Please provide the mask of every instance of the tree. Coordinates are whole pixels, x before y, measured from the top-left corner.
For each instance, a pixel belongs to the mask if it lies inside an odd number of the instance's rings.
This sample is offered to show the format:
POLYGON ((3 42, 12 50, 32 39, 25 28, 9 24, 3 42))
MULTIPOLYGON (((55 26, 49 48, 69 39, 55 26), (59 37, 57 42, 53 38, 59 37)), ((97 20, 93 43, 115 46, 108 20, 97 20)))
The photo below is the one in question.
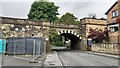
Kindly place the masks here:
POLYGON ((61 38, 57 33, 55 29, 51 29, 50 32, 49 39, 50 37, 50 44, 53 46, 61 46, 65 45, 64 41, 61 40, 61 38))
POLYGON ((76 20, 78 20, 77 17, 76 17, 72 14, 68 12, 62 16, 59 20, 59 22, 63 22, 67 24, 77 24, 80 23, 76 20))
POLYGON ((89 33, 88 38, 92 38, 93 41, 97 43, 102 42, 104 41, 102 40, 108 41, 109 38, 108 33, 109 32, 107 28, 103 29, 105 30, 103 32, 102 30, 97 28, 95 29, 89 28, 89 33))
POLYGON ((52 2, 36 1, 32 4, 32 5, 28 15, 28 18, 34 20, 43 20, 53 22, 57 20, 58 19, 57 15, 59 15, 58 12, 58 8, 60 7, 57 6, 52 2))

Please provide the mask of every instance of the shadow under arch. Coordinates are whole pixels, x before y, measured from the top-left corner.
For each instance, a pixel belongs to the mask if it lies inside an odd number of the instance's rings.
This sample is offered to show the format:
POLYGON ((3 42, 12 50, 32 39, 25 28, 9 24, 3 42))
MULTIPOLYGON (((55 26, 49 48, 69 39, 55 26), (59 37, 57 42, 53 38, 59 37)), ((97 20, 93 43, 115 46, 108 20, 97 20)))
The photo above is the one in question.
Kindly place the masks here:
POLYGON ((81 44, 81 39, 80 35, 76 34, 78 33, 72 32, 73 33, 69 32, 71 33, 65 32, 66 33, 62 32, 58 34, 61 36, 63 36, 69 38, 71 40, 70 49, 75 50, 80 50, 81 49, 81 45, 80 42, 81 44))

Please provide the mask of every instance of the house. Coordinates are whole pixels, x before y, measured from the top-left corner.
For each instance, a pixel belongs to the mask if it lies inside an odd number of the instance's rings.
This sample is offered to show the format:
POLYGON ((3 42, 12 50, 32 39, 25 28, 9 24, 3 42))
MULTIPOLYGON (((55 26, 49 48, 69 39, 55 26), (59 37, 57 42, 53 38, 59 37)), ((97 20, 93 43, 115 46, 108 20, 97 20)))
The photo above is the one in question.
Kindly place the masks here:
POLYGON ((107 18, 108 28, 110 32, 109 33, 109 39, 111 43, 116 43, 120 42, 120 0, 116 1, 118 2, 115 2, 105 14, 107 15, 107 18))

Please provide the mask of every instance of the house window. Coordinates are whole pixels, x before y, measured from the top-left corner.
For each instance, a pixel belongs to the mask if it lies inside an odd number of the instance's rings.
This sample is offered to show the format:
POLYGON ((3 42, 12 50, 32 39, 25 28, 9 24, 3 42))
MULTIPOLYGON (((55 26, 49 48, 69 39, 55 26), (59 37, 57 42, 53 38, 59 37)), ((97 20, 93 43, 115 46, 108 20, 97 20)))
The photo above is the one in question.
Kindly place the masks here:
POLYGON ((118 16, 118 11, 117 10, 112 12, 112 17, 114 17, 118 16))
POLYGON ((110 31, 113 32, 114 32, 118 31, 118 27, 110 27, 110 31))
POLYGON ((111 32, 115 32, 119 30, 119 25, 117 24, 113 24, 115 25, 109 25, 110 29, 111 32))

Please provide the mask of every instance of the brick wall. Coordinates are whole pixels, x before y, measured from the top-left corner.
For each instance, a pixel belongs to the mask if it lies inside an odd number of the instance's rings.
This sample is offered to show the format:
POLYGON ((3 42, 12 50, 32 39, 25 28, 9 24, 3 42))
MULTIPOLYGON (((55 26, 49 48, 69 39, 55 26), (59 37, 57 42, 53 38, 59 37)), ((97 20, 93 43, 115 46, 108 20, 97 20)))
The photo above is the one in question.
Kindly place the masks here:
POLYGON ((119 39, 118 40, 119 36, 118 38, 119 34, 118 32, 109 32, 109 39, 111 43, 118 43, 119 39))
POLYGON ((112 12, 116 10, 118 10, 118 2, 109 12, 107 16, 107 19, 108 23, 112 23, 114 19, 112 16, 112 12))

